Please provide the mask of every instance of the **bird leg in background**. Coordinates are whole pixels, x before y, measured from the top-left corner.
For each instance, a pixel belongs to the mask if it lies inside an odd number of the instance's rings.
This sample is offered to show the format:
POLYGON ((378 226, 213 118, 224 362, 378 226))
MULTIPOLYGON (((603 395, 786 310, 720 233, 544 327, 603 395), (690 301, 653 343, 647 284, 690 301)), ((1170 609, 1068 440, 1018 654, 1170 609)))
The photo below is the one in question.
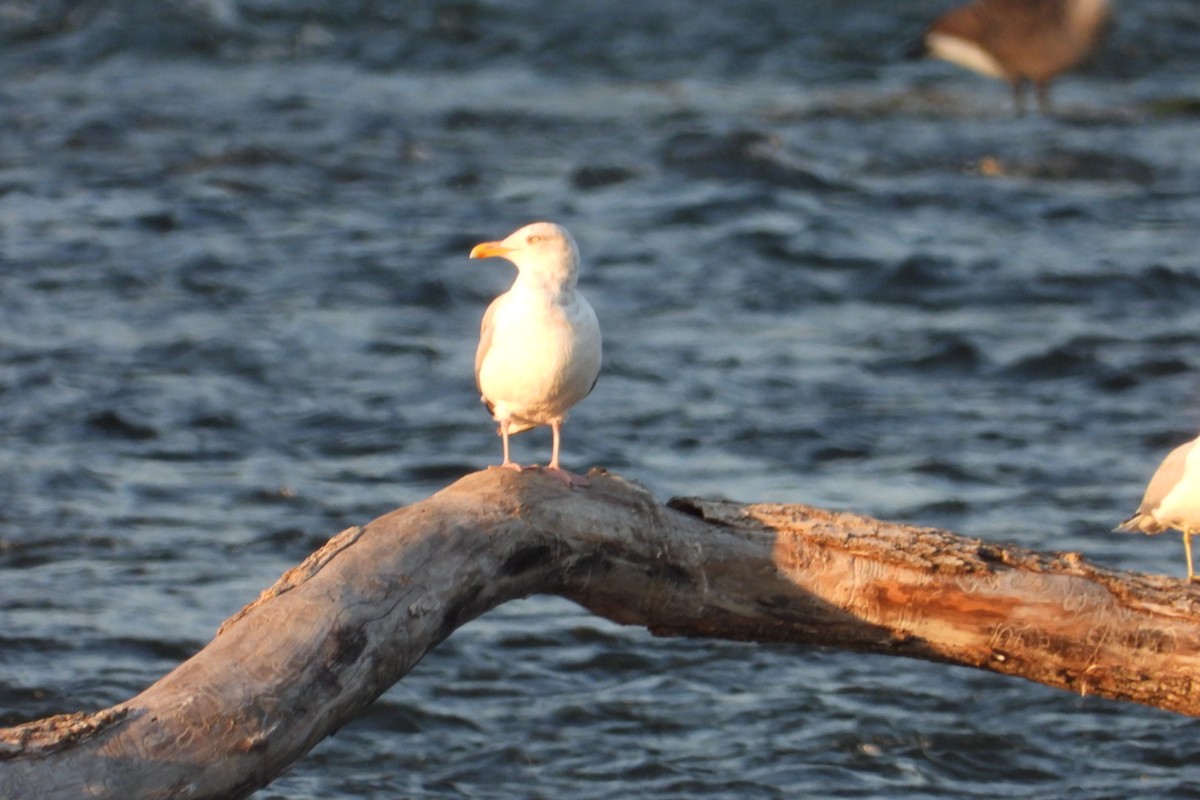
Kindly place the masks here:
POLYGON ((1050 95, 1050 86, 1048 81, 1035 82, 1036 99, 1039 111, 1043 113, 1049 113, 1051 108, 1050 95))
POLYGON ((1017 78, 1011 81, 1013 103, 1015 113, 1019 116, 1024 115, 1025 109, 1025 81, 1021 78, 1017 78))

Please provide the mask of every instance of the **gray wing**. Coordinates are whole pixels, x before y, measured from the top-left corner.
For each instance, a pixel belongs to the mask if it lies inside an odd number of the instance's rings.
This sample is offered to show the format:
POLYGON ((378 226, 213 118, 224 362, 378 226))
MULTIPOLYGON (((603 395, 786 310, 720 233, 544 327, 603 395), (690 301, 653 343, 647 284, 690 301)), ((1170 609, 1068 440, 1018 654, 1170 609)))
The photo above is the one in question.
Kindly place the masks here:
POLYGON ((584 397, 591 394, 598 382, 602 366, 603 352, 602 339, 598 319, 593 308, 587 300, 581 294, 579 298, 581 302, 587 309, 590 314, 590 326, 593 330, 596 338, 597 349, 599 350, 599 356, 595 375, 584 397))
POLYGON ((475 376, 477 387, 479 387, 479 381, 482 364, 491 347, 494 329, 493 317, 502 297, 497 297, 488 307, 482 320, 480 334, 480 338, 475 357, 475 376))
POLYGON ((475 373, 476 384, 481 393, 481 399, 491 414, 494 410, 494 405, 487 397, 482 395, 482 388, 480 384, 480 374, 482 365, 492 345, 495 324, 494 323, 494 315, 504 299, 505 295, 501 295, 492 301, 488 307, 481 323, 480 338, 475 357, 475 373))

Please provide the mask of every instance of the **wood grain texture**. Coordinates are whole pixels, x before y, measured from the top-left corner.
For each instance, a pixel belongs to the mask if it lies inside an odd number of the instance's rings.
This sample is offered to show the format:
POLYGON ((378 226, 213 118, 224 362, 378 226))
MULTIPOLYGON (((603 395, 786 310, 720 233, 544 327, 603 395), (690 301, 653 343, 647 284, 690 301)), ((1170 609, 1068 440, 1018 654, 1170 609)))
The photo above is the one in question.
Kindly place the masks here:
POLYGON ((539 593, 561 595, 614 622, 644 626, 659 635, 799 643, 974 666, 1085 694, 1134 701, 1192 715, 1200 714, 1200 594, 1183 581, 1101 569, 1072 554, 1041 554, 921 528, 798 505, 759 505, 686 499, 661 504, 643 489, 618 477, 593 473, 590 489, 573 489, 545 474, 496 469, 469 475, 430 498, 339 534, 226 623, 210 644, 138 696, 95 714, 64 715, 0 731, 0 798, 238 798, 264 786, 408 672, 425 653, 466 622, 508 600, 539 593))

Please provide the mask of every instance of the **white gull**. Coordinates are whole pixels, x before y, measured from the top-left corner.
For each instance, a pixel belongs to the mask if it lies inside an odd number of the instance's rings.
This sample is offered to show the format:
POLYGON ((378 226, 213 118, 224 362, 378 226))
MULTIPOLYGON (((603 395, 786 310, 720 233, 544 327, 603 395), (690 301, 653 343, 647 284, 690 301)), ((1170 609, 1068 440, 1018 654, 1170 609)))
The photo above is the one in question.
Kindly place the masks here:
POLYGON ((1200 534, 1200 436, 1170 451, 1152 477, 1136 513, 1116 527, 1115 531, 1157 534, 1169 529, 1182 531, 1189 580, 1195 580, 1190 542, 1190 536, 1200 534))
POLYGON ((562 469, 559 462, 561 428, 569 409, 585 398, 595 385, 600 371, 602 347, 600 329, 594 309, 577 289, 579 254, 572 236, 561 226, 548 222, 538 222, 522 227, 503 240, 476 244, 470 258, 504 257, 519 270, 511 288, 492 302, 484 315, 475 362, 476 381, 483 401, 498 424, 503 443, 503 468, 522 469, 510 459, 509 436, 538 426, 549 425, 553 435, 552 456, 546 470, 575 486, 587 485, 587 479, 562 469))

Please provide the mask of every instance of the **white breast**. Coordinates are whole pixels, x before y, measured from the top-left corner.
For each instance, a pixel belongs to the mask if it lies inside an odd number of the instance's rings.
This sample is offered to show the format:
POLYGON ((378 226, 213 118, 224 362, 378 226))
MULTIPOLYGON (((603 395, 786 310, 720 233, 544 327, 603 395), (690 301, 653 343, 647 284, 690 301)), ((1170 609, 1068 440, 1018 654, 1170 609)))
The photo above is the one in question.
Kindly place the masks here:
POLYGON ((594 310, 581 294, 573 290, 557 298, 518 282, 511 290, 498 298, 489 314, 490 342, 480 361, 478 379, 481 394, 492 406, 495 419, 507 419, 526 427, 545 424, 564 418, 568 409, 588 395, 599 373, 601 357, 600 331, 594 310))

